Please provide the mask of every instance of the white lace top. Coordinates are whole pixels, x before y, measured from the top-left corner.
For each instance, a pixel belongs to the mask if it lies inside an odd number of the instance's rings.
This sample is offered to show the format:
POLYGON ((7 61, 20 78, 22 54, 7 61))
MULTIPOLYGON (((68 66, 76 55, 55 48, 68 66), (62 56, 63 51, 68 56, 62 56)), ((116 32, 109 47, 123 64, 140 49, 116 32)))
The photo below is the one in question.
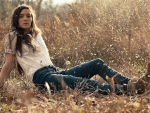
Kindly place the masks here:
POLYGON ((11 32, 11 33, 6 35, 5 40, 5 46, 4 44, 5 49, 5 53, 7 53, 14 54, 18 63, 19 63, 25 73, 26 76, 29 81, 32 82, 33 76, 35 72, 36 71, 41 68, 45 66, 52 65, 53 65, 53 64, 50 58, 48 50, 44 41, 40 33, 36 36, 35 35, 33 42, 34 40, 34 44, 36 48, 36 50, 34 53, 32 48, 25 44, 22 45, 22 56, 17 52, 16 51, 16 46, 17 36, 15 32, 11 32), (9 43, 9 37, 11 41, 11 46, 9 43))

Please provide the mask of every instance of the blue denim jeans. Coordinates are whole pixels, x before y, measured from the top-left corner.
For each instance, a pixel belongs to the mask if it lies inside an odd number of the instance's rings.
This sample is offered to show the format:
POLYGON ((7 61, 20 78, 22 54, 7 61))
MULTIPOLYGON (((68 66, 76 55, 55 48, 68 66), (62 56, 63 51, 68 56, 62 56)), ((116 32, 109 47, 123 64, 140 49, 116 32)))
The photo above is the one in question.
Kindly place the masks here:
POLYGON ((106 79, 106 75, 111 78, 112 77, 117 73, 119 74, 115 77, 114 78, 116 95, 121 93, 121 90, 126 91, 127 91, 127 86, 128 82, 130 79, 119 73, 113 69, 106 65, 102 59, 95 59, 90 61, 76 66, 64 71, 60 68, 53 66, 46 66, 36 71, 33 77, 33 82, 36 86, 44 88, 46 87, 44 86, 45 82, 47 82, 52 90, 62 90, 64 84, 74 90, 76 88, 83 90, 81 91, 86 91, 93 92, 98 89, 98 92, 101 94, 108 94, 108 90, 111 91, 111 87, 110 84, 104 83, 106 84, 92 80, 90 80, 90 78, 97 74, 105 80, 107 81, 106 79), (122 89, 120 89, 121 86, 122 89), (118 86, 119 84, 119 87, 118 86))

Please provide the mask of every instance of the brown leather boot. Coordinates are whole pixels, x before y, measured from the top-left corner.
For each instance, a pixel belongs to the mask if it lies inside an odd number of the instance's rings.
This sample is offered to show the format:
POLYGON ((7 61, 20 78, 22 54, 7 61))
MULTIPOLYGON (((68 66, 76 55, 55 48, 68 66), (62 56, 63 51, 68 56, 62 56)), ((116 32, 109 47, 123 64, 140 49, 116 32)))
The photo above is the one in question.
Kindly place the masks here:
POLYGON ((147 71, 144 76, 141 77, 141 79, 149 83, 150 83, 150 61, 147 65, 147 71))
POLYGON ((140 94, 141 94, 145 92, 146 91, 150 90, 150 61, 147 65, 147 71, 144 76, 143 76, 137 81, 136 85, 136 89, 139 89, 137 90, 139 95, 140 94))
POLYGON ((150 83, 142 79, 139 79, 136 84, 136 89, 138 94, 141 94, 149 90, 150 88, 150 83))
POLYGON ((145 75, 141 77, 141 79, 149 83, 150 83, 150 75, 146 74, 145 75))
POLYGON ((144 80, 141 79, 141 78, 138 80, 134 79, 129 81, 128 83, 127 90, 127 94, 132 95, 137 94, 141 94, 149 90, 150 88, 150 83, 149 83, 144 80))

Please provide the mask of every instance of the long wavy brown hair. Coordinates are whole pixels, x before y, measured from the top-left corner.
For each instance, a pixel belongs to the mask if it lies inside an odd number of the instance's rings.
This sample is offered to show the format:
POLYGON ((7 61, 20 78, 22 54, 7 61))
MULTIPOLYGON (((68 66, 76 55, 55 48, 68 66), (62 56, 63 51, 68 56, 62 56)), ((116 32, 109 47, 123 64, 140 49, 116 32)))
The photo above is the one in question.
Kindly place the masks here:
MULTIPOLYGON (((22 4, 24 5, 20 5, 14 9, 12 16, 11 23, 10 32, 16 32, 17 36, 16 49, 17 53, 20 53, 20 57, 22 57, 22 44, 23 42, 30 47, 33 48, 33 53, 35 50, 35 48, 33 43, 32 42, 33 36, 32 38, 33 34, 37 34, 36 35, 40 32, 41 32, 39 28, 37 27, 36 22, 36 17, 35 12, 31 6, 29 5, 22 4), (25 30, 20 27, 19 26, 19 22, 18 22, 20 14, 23 9, 28 9, 32 12, 31 13, 32 20, 29 34, 27 34, 23 31, 25 30)), ((23 75, 24 73, 24 72, 18 62, 15 64, 17 64, 17 68, 19 72, 19 74, 23 75)), ((11 45, 11 41, 10 39, 10 43, 11 45)))

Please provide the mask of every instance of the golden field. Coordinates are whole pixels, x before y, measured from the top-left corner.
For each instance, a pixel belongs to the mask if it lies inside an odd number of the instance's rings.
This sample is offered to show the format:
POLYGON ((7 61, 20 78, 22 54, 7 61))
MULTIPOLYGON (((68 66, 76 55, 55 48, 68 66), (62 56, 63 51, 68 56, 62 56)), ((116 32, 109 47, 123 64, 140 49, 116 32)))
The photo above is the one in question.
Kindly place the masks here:
MULTIPOLYGON (((64 68, 68 68, 95 58, 102 58, 108 65, 127 76, 133 78, 137 78, 143 76, 146 71, 146 66, 150 59, 150 0, 83 0, 79 3, 75 3, 52 8, 51 8, 50 12, 47 7, 40 10, 40 15, 37 19, 37 23, 43 34, 43 37, 49 50, 50 55, 54 64, 59 67, 64 68)), ((0 91, 0 112, 5 113, 146 113, 150 112, 150 96, 149 91, 141 95, 137 95, 132 96, 122 95, 119 96, 114 94, 104 95, 97 94, 97 91, 91 94, 87 93, 82 94, 79 90, 71 91, 72 92, 67 91, 57 92, 52 95, 46 91, 42 92, 38 91, 33 85, 29 84, 23 76, 18 75, 15 66, 8 81, 6 81, 4 89, 0 91)), ((8 32, 10 25, 10 17, 11 11, 14 7, 11 2, 6 4, 5 10, 1 11, 0 18, 0 67, 4 64, 4 55, 3 38, 8 32)), ((94 79, 101 82, 105 82, 97 75, 91 79, 94 79)), ((33 7, 37 7, 35 3, 33 7)))

